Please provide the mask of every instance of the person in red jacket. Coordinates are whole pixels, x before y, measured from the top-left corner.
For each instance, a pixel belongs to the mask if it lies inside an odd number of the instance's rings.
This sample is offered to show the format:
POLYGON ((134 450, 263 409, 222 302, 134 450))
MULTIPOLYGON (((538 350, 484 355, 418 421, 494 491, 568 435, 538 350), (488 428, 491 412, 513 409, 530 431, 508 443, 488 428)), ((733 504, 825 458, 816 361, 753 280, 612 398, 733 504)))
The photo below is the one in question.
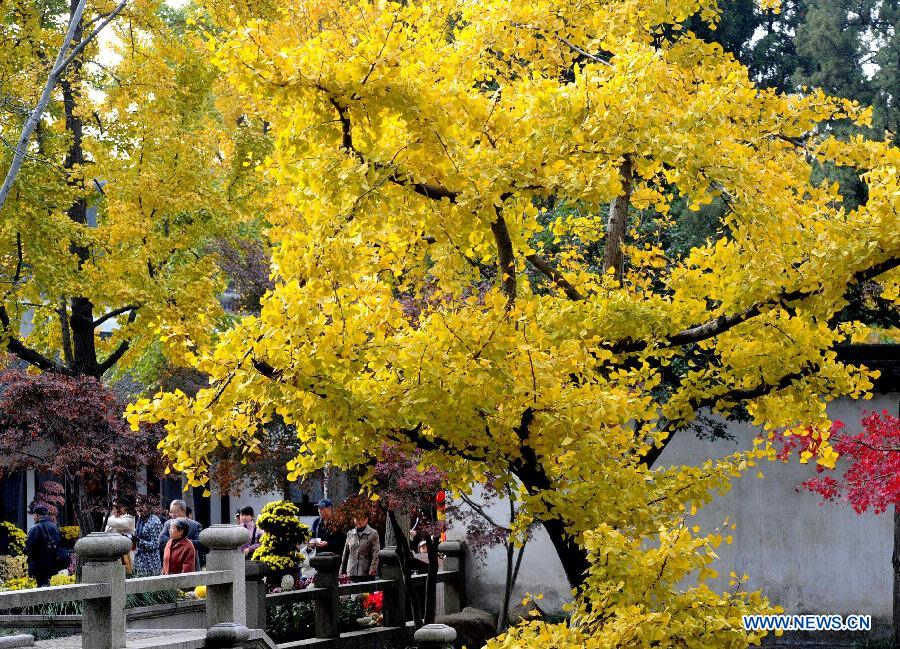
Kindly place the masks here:
POLYGON ((189 530, 189 525, 185 519, 177 519, 170 524, 170 539, 165 546, 162 571, 163 574, 179 574, 195 571, 196 561, 196 551, 191 541, 186 538, 189 530))

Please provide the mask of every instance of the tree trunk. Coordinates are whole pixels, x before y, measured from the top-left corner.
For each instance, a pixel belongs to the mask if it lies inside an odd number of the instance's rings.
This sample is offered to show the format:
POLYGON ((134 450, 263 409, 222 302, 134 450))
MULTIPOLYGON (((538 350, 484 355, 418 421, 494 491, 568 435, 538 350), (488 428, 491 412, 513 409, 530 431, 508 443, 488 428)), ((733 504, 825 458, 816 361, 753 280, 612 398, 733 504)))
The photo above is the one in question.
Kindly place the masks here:
MULTIPOLYGON (((83 121, 77 110, 80 93, 81 60, 77 57, 70 66, 67 78, 60 81, 60 86, 62 90, 66 129, 71 136, 71 141, 63 163, 63 168, 71 172, 67 183, 81 193, 85 190, 82 168, 85 163, 83 144, 83 121)), ((71 313, 69 319, 73 357, 72 370, 74 374, 100 378, 100 371, 95 348, 95 334, 93 322, 93 305, 87 297, 73 297, 70 302, 71 313)), ((84 197, 80 197, 67 209, 67 215, 72 221, 81 225, 87 225, 87 203, 84 197)), ((77 256, 80 266, 90 259, 90 250, 73 242, 70 246, 71 252, 77 256)), ((77 44, 83 39, 83 27, 79 18, 74 33, 73 43, 77 44)), ((76 19, 77 0, 71 0, 72 21, 76 19)))
POLYGON ((410 524, 409 515, 404 513, 394 514, 398 527, 396 533, 393 525, 386 525, 385 543, 385 547, 399 547, 400 545, 398 538, 408 539, 410 524))
MULTIPOLYGON (((569 534, 563 521, 557 518, 548 518, 541 522, 547 532, 561 562, 570 586, 577 588, 585 581, 588 565, 587 551, 579 546, 569 534)), ((531 494, 554 490, 554 485, 544 471, 533 450, 525 444, 528 421, 523 415, 523 424, 517 432, 523 441, 523 459, 510 469, 531 494)))
POLYGON ((438 551, 437 553, 438 542, 429 534, 426 539, 426 543, 428 559, 425 599, 424 624, 434 624, 436 615, 436 600, 438 561, 438 551))
POLYGON ((291 483, 286 473, 281 473, 279 476, 279 481, 284 501, 290 502, 291 492, 291 483))
POLYGON ((422 618, 418 604, 414 594, 411 576, 413 558, 410 548, 408 539, 393 511, 387 510, 388 526, 393 532, 396 542, 396 548, 407 597, 406 607, 407 614, 410 614, 417 627, 422 625, 422 618))
POLYGON ((507 620, 509 613, 509 603, 511 598, 512 578, 514 558, 514 546, 510 538, 508 539, 505 546, 506 554, 506 569, 504 594, 497 622, 496 630, 498 634, 503 632, 507 624, 507 620))
POLYGON ((900 505, 894 505, 894 530, 892 559, 893 575, 893 607, 892 614, 893 648, 900 649, 900 505))
POLYGON ((589 564, 586 551, 581 547, 569 536, 563 523, 558 519, 551 519, 541 522, 547 532, 562 563, 563 568, 570 585, 574 588, 580 586, 584 582, 589 564))
POLYGON ((610 205, 603 261, 603 268, 605 272, 612 268, 615 279, 621 282, 624 275, 624 254, 622 249, 627 228, 627 213, 633 188, 632 177, 632 167, 630 159, 626 156, 621 168, 621 180, 623 188, 622 194, 616 197, 610 205))

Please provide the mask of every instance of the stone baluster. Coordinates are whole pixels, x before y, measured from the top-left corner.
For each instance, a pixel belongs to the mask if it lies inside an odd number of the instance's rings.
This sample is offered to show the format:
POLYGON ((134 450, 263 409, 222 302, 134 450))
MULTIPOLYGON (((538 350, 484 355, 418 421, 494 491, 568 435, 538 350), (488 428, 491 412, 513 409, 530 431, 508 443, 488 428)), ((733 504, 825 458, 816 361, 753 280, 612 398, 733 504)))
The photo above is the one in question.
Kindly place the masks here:
POLYGON ((314 586, 327 589, 326 593, 316 600, 314 605, 315 613, 315 633, 317 638, 334 638, 339 637, 338 617, 339 605, 338 580, 338 573, 341 556, 327 552, 318 553, 310 559, 310 566, 316 570, 314 586))
POLYGON ((125 570, 121 557, 131 550, 131 540, 117 533, 104 533, 96 532, 79 539, 74 546, 79 559, 83 562, 81 579, 82 583, 103 583, 109 585, 109 597, 84 600, 83 605, 82 630, 82 649, 121 649, 125 647, 125 570))
POLYGON ((415 631, 414 636, 414 641, 417 649, 452 649, 457 636, 456 630, 449 626, 442 624, 428 624, 415 631))
POLYGON ((384 626, 391 627, 404 627, 406 623, 406 603, 407 595, 398 553, 395 547, 389 547, 379 551, 379 569, 381 578, 393 581, 392 586, 384 589, 383 610, 384 626))
POLYGON ((444 555, 444 570, 451 571, 457 571, 456 577, 451 580, 444 582, 444 612, 448 614, 461 611, 466 605, 465 588, 466 584, 465 565, 465 544, 461 541, 444 541, 438 545, 438 552, 444 555))
POLYGON ((246 580, 246 597, 247 605, 246 624, 249 628, 258 629, 265 629, 267 620, 266 607, 266 584, 264 580, 268 569, 264 563, 257 561, 247 561, 245 570, 246 580))
POLYGON ((246 606, 245 558, 240 548, 249 542, 249 531, 242 526, 229 524, 216 524, 200 532, 200 542, 209 549, 206 565, 207 571, 231 570, 233 578, 228 583, 208 586, 206 599, 207 625, 210 628, 220 623, 233 623, 244 626, 247 621, 246 606))

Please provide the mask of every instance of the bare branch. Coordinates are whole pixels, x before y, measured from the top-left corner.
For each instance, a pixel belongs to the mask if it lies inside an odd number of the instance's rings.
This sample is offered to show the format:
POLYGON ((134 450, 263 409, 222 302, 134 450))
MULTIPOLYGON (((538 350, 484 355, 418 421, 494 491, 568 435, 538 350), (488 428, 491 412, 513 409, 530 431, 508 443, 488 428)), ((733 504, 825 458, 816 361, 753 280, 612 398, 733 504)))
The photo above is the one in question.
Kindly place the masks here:
POLYGON ((124 8, 128 0, 122 0, 110 13, 109 12, 88 36, 80 41, 65 60, 55 68, 54 73, 57 77, 61 75, 63 71, 84 49, 89 43, 95 39, 98 35, 124 8))
POLYGON ((494 527, 499 529, 507 533, 511 533, 511 529, 498 523, 485 511, 483 507, 474 501, 465 493, 460 493, 459 496, 470 508, 486 520, 490 524, 494 527))
POLYGON ((2 209, 22 166, 27 150, 31 135, 37 127, 50 100, 52 92, 66 68, 100 32, 125 5, 128 0, 123 0, 100 24, 69 53, 72 42, 81 22, 85 6, 87 0, 80 0, 71 15, 67 31, 36 106, 29 116, 24 125, 14 152, 13 158, 0 191, 0 209, 2 209))

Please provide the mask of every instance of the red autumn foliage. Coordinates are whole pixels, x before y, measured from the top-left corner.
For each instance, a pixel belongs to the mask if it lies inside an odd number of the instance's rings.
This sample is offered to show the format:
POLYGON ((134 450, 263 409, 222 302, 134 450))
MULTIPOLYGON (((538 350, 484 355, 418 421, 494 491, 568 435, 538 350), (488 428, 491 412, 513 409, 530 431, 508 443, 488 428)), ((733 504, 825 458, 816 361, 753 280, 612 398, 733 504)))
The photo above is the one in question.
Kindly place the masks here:
POLYGON ((406 515, 419 535, 437 538, 446 530, 446 520, 439 520, 437 516, 437 500, 447 480, 447 474, 433 466, 423 467, 419 471, 420 454, 407 454, 396 446, 383 445, 380 459, 374 466, 374 475, 377 483, 376 490, 386 511, 406 515))
POLYGON ((159 460, 156 447, 160 432, 146 427, 135 433, 121 417, 122 407, 114 393, 94 378, 85 376, 74 377, 53 373, 33 375, 21 370, 9 370, 0 374, 0 453, 5 459, 0 472, 30 469, 53 474, 63 482, 67 496, 75 500, 74 507, 84 534, 99 526, 95 513, 108 511, 116 495, 133 495, 135 472, 144 465, 153 465, 159 460))
MULTIPOLYGON (((824 501, 847 501, 858 514, 872 509, 876 513, 882 513, 893 505, 900 504, 900 420, 886 412, 872 413, 862 419, 862 431, 855 434, 844 433, 845 425, 837 420, 832 427, 831 444, 841 457, 838 467, 843 469, 843 475, 834 478, 834 471, 820 466, 816 467, 819 476, 801 484, 804 488, 820 495, 824 501)), ((818 442, 807 437, 790 438, 783 451, 789 453, 795 448, 814 451, 818 442)))

